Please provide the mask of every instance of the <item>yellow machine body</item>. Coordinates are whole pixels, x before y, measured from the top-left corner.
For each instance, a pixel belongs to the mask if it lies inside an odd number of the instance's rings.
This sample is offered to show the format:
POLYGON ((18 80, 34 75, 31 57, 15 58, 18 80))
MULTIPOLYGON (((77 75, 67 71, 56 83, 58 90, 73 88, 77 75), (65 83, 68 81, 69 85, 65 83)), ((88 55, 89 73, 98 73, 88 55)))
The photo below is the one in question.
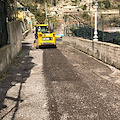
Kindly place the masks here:
POLYGON ((55 34, 54 32, 50 33, 48 29, 48 25, 46 24, 40 24, 36 26, 37 30, 37 37, 34 43, 34 46, 37 48, 45 46, 52 46, 56 47, 56 43, 55 34))

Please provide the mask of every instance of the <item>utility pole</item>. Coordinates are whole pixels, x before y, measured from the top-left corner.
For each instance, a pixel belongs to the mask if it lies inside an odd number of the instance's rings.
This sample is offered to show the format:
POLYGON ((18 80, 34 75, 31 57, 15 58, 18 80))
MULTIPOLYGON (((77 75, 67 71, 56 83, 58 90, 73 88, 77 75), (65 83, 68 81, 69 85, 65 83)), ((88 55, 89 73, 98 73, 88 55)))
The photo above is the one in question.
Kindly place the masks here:
POLYGON ((54 0, 54 6, 56 6, 56 0, 54 0))
POLYGON ((45 24, 48 24, 47 13, 47 3, 45 3, 45 11, 46 15, 45 24))
POLYGON ((104 18, 102 21, 102 42, 104 42, 104 18))
POLYGON ((47 3, 45 3, 45 8, 46 18, 47 20, 47 3))
POLYGON ((93 41, 98 41, 98 38, 97 33, 98 35, 97 30, 97 13, 98 1, 96 0, 95 3, 95 24, 94 37, 93 41))
POLYGON ((51 6, 53 2, 52 1, 52 0, 51 1, 51 6))
POLYGON ((90 5, 92 6, 90 6, 91 16, 91 41, 93 38, 93 10, 92 3, 93 5, 92 1, 90 5))

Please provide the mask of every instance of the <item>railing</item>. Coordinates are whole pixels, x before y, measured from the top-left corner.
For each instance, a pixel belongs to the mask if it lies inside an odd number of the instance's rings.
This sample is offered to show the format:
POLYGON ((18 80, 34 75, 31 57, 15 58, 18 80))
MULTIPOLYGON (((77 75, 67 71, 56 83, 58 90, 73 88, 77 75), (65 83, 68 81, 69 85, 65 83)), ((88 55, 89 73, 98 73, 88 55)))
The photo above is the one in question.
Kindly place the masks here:
MULTIPOLYGON (((67 36, 71 36, 82 37, 86 39, 89 39, 93 40, 94 30, 93 26, 92 28, 91 25, 83 23, 81 24, 74 24, 70 26, 66 26, 64 32, 66 33, 63 33, 67 36)), ((111 32, 105 31, 104 24, 105 21, 98 21, 98 31, 97 29, 98 33, 98 37, 99 41, 112 43, 120 45, 120 32, 118 31, 119 27, 116 28, 118 28, 117 31, 111 32)))

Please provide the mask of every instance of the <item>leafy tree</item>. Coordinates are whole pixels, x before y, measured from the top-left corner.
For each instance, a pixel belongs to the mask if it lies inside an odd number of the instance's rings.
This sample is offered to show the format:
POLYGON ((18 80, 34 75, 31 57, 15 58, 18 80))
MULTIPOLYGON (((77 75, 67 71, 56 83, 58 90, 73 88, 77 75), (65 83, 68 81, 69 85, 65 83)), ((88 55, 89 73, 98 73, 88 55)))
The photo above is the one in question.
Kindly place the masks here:
POLYGON ((120 20, 117 18, 115 17, 109 20, 110 25, 111 24, 113 24, 113 26, 119 26, 120 24, 120 20))
POLYGON ((102 8, 102 2, 100 0, 98 3, 98 7, 101 8, 102 8))
POLYGON ((54 6, 56 6, 56 0, 54 0, 54 6))
POLYGON ((28 9, 29 10, 33 13, 34 13, 34 15, 37 10, 37 6, 36 5, 32 5, 31 3, 27 4, 26 6, 28 9))
POLYGON ((118 8, 120 11, 120 5, 119 3, 118 8))
POLYGON ((87 7, 86 4, 80 7, 84 10, 86 10, 87 7))
POLYGON ((51 20, 54 24, 54 29, 55 29, 60 26, 60 24, 56 18, 58 17, 54 16, 51 18, 51 20))
POLYGON ((75 4, 77 5, 77 0, 75 0, 75 4))
POLYGON ((104 0, 103 2, 105 6, 106 10, 107 9, 111 7, 111 4, 109 0, 104 0))
POLYGON ((35 14, 36 20, 40 22, 40 23, 44 23, 45 19, 45 13, 40 12, 42 11, 37 10, 35 14))
POLYGON ((88 12, 84 11, 86 12, 83 12, 82 16, 84 19, 88 19, 89 17, 88 12))
MULTIPOLYGON (((45 20, 45 13, 41 12, 45 10, 43 8, 37 9, 37 3, 39 3, 39 4, 44 4, 45 2, 49 3, 50 1, 49 0, 32 0, 30 1, 30 0, 19 0, 20 3, 24 3, 24 6, 27 7, 30 12, 32 12, 34 14, 37 21, 39 21, 40 23, 44 23, 45 20), (33 1, 33 2, 32 2, 33 1)), ((53 0, 53 4, 56 5, 56 0, 53 0)), ((56 22, 56 19, 55 19, 55 22, 56 22)), ((56 24, 57 24, 57 23, 56 24)))
POLYGON ((65 16, 63 17, 65 22, 67 22, 68 15, 67 17, 67 15, 63 15, 65 16))

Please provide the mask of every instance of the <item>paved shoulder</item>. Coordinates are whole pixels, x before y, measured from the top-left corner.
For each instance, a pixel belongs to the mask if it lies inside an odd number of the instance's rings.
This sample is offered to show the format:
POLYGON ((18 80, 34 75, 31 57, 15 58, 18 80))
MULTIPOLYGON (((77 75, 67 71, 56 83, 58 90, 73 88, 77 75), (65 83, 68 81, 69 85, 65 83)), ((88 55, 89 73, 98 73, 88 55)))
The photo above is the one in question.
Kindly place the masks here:
POLYGON ((49 120, 49 116, 48 109, 47 105, 48 101, 45 85, 45 83, 44 76, 42 71, 43 67, 42 63, 43 61, 43 54, 42 50, 33 48, 33 44, 34 38, 32 34, 31 34, 22 42, 23 46, 23 49, 21 53, 11 66, 6 74, 4 75, 3 80, 0 81, 0 104, 1 102, 0 120, 8 120, 12 119, 17 120, 49 120))

